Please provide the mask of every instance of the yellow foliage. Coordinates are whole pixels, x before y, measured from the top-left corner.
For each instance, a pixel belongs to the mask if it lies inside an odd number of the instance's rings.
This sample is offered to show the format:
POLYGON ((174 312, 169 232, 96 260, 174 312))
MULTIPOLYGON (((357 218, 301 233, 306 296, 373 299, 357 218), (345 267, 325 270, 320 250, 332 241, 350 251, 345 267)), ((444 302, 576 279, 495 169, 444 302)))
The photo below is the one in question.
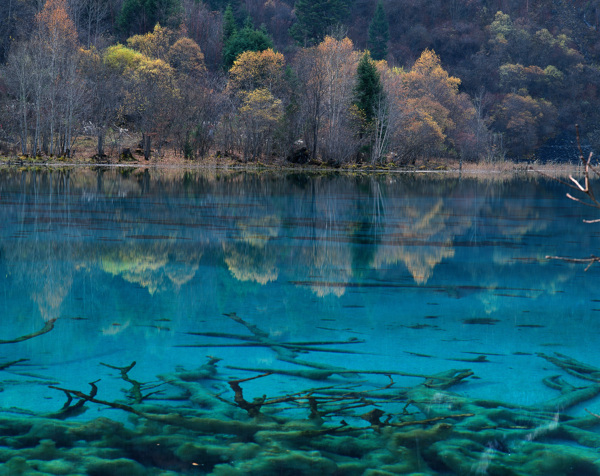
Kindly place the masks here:
POLYGON ((104 62, 110 67, 118 70, 122 72, 129 69, 136 69, 141 63, 147 59, 144 55, 132 49, 120 44, 108 47, 104 54, 104 62))
POLYGON ((204 61, 204 55, 196 42, 188 38, 181 38, 170 47, 168 54, 168 58, 171 66, 181 73, 188 75, 199 75, 205 73, 206 69, 204 61))
POLYGON ((272 92, 281 85, 284 75, 285 60, 282 54, 274 51, 270 48, 261 52, 249 51, 244 52, 238 56, 230 70, 230 75, 228 87, 231 91, 248 91, 254 89, 265 89, 272 92))
POLYGON ((136 35, 128 39, 127 43, 129 47, 138 51, 148 57, 166 60, 174 35, 172 31, 157 24, 152 32, 150 32, 144 35, 136 35))
POLYGON ((415 63, 411 70, 404 75, 404 81, 410 96, 415 97, 428 96, 443 102, 452 100, 452 96, 458 95, 458 88, 461 82, 459 78, 452 77, 442 68, 439 56, 432 50, 426 49, 415 63))
POLYGON ((134 71, 134 75, 142 79, 164 84, 170 82, 173 78, 173 70, 171 66, 161 59, 151 59, 145 58, 134 71))
POLYGON ((244 92, 242 105, 239 110, 243 118, 251 120, 261 128, 267 128, 271 126, 281 118, 283 112, 281 100, 275 98, 268 89, 263 88, 253 90, 248 92, 244 92))

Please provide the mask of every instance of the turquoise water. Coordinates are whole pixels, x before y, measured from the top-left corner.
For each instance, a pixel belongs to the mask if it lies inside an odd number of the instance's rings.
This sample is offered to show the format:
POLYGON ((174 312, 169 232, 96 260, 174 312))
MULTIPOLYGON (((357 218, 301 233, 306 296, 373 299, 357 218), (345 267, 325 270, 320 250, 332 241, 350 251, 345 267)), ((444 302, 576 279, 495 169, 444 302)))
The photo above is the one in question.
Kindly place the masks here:
POLYGON ((565 186, 536 175, 511 178, 405 174, 363 176, 113 169, 32 171, 0 170, 0 367, 2 374, 0 401, 0 474, 330 474, 512 474, 600 474, 595 449, 600 443, 593 418, 585 409, 600 413, 600 369, 598 276, 600 267, 546 259, 547 255, 586 257, 595 252, 599 226, 582 222, 597 217, 596 211, 565 199, 565 186), (441 374, 454 368, 465 372, 453 385, 441 374), (364 414, 376 408, 383 413, 374 420, 364 414), (271 400, 261 406, 252 400, 264 396, 271 400), (564 380, 543 380, 559 374, 564 380))

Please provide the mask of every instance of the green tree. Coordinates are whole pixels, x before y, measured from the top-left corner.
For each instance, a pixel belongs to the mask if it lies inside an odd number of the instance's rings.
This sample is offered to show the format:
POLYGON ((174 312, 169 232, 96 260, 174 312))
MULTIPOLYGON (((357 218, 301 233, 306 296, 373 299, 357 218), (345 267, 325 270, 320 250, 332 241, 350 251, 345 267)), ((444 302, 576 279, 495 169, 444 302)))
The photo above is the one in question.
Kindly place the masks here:
POLYGON ((223 59, 223 65, 227 70, 231 67, 238 56, 245 51, 263 51, 273 47, 273 43, 267 32, 262 29, 254 29, 250 20, 248 19, 244 27, 235 33, 224 46, 223 59))
POLYGON ((368 35, 368 45, 373 59, 377 61, 385 59, 388 52, 389 30, 389 26, 386 15, 384 10, 382 1, 379 0, 375 12, 374 16, 369 26, 368 35))
POLYGON ((368 50, 362 56, 357 67, 357 80, 355 88, 355 97, 354 104, 360 112, 366 124, 370 124, 373 120, 376 114, 383 90, 380 75, 373 60, 368 50))
POLYGON ((356 83, 354 90, 354 99, 353 106, 359 121, 359 135, 364 142, 365 147, 364 151, 369 153, 372 160, 379 160, 385 146, 383 142, 375 140, 385 136, 386 121, 386 110, 383 92, 383 87, 380 74, 375 63, 371 57, 369 51, 366 51, 359 60, 357 68, 356 83), (374 142, 378 142, 377 152, 374 153, 373 147, 374 142))
POLYGON ((223 44, 227 44, 237 31, 237 26, 233 11, 231 4, 228 4, 223 15, 223 44))
POLYGON ((123 4, 117 20, 118 27, 125 36, 129 36, 133 34, 143 34, 152 30, 156 23, 160 23, 169 27, 177 27, 181 21, 182 4, 182 0, 125 0, 123 4))
POLYGON ((290 35, 300 43, 306 45, 312 45, 321 42, 332 27, 343 23, 349 15, 350 11, 350 0, 296 0, 294 7, 297 21, 290 29, 290 35))

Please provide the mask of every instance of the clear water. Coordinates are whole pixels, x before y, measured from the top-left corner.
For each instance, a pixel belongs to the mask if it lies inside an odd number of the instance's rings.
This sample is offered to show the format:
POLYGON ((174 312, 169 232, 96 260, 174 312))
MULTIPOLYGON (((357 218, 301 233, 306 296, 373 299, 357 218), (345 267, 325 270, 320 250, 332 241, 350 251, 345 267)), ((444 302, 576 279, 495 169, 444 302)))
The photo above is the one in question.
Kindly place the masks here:
POLYGON ((535 175, 512 178, 401 174, 363 176, 108 169, 22 171, 0 170, 0 342, 0 399, 0 474, 205 474, 364 474, 377 470, 395 474, 597 474, 600 466, 592 456, 597 443, 593 419, 584 409, 600 412, 598 394, 541 416, 531 411, 561 394, 542 380, 559 374, 572 384, 564 393, 599 384, 583 380, 539 355, 563 355, 600 368, 598 265, 590 266, 545 259, 547 255, 586 257, 595 251, 599 226, 582 223, 598 214, 565 198, 565 186, 535 175), (151 414, 169 413, 188 418, 206 418, 277 426, 277 437, 231 435, 225 430, 207 431, 157 423, 102 403, 85 402, 84 411, 57 418, 66 399, 65 389, 90 393, 90 382, 98 380, 96 400, 121 403, 151 414), (281 428, 309 424, 307 398, 262 407, 257 421, 236 401, 229 381, 267 374, 240 384, 246 402, 263 395, 272 398, 313 390, 317 396, 344 395, 345 400, 322 403, 333 410, 309 428, 320 430, 306 440, 281 428), (406 391, 420 386, 426 377, 452 369, 470 369, 474 374, 447 389, 418 393, 420 400, 410 403, 406 391), (556 430, 569 415, 590 421, 583 430, 592 443, 556 430), (115 369, 136 362, 126 377, 148 384, 141 392, 151 396, 138 403, 125 393, 132 385, 115 369), (396 427, 386 425, 441 416, 434 406, 463 396, 470 405, 444 405, 443 420, 396 427), (490 410, 483 401, 505 402, 508 415, 488 415, 489 425, 472 423, 490 410), (188 373, 206 364, 209 355, 219 359, 209 376, 191 377, 188 373), (378 429, 359 416, 375 408, 385 412, 378 429), (120 425, 94 433, 87 422, 102 418, 120 425), (65 428, 87 436, 65 438, 65 428), (113 435, 127 431, 127 445, 113 435), (357 408, 344 408, 352 395, 357 408), (352 453, 337 447, 362 446, 352 453), (193 389, 173 384, 193 381, 193 389), (301 375, 322 368, 326 374, 301 375))

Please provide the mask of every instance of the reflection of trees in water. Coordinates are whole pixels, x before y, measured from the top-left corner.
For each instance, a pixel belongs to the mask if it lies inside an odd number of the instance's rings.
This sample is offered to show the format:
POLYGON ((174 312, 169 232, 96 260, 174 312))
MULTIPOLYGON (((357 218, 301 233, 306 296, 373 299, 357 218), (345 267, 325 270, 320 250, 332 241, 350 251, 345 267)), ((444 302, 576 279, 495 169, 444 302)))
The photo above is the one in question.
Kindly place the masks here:
POLYGON ((136 284, 147 289, 150 294, 169 290, 178 289, 194 277, 198 268, 203 251, 181 250, 174 239, 170 244, 158 243, 149 245, 139 244, 130 244, 111 248, 99 253, 97 264, 102 270, 114 276, 118 276, 128 282, 136 284))
POLYGON ((73 251, 70 246, 53 242, 47 243, 37 241, 34 246, 23 247, 19 246, 4 248, 3 255, 4 259, 12 265, 8 267, 16 285, 26 291, 38 307, 42 318, 47 321, 58 317, 60 309, 64 300, 70 291, 73 283, 75 270, 70 261, 73 251))
POLYGON ((461 223, 461 227, 454 227, 447 224, 451 214, 444 213, 444 201, 440 198, 436 203, 428 206, 428 202, 416 203, 400 208, 402 216, 397 218, 402 221, 402 233, 392 229, 387 237, 386 246, 380 246, 375 255, 372 263, 373 269, 379 269, 402 262, 408 269, 416 283, 423 284, 429 280, 435 267, 444 259, 453 257, 455 252, 452 245, 456 235, 469 226, 468 222, 461 223), (431 241, 435 244, 428 245, 431 241))
MULTIPOLYGON (((225 263, 236 280, 266 284, 277 280, 285 269, 304 274, 293 278, 305 281, 317 296, 343 296, 347 285, 372 269, 380 270, 403 263, 416 283, 427 283, 440 263, 455 256, 456 239, 477 241, 476 227, 480 216, 513 216, 518 218, 508 230, 499 222, 497 233, 510 239, 541 230, 540 212, 522 200, 504 201, 505 196, 517 193, 523 182, 492 183, 466 179, 459 185, 458 179, 406 176, 287 175, 159 170, 84 170, 76 172, 4 172, 1 188, 19 192, 15 202, 0 209, 2 223, 20 223, 9 246, 4 246, 4 259, 15 264, 15 276, 47 319, 55 316, 79 273, 104 272, 145 288, 151 295, 164 291, 176 291, 195 277, 206 245, 211 245, 210 261, 225 263), (110 229, 111 243, 91 242, 84 236, 97 227, 110 229), (54 241, 42 241, 51 227, 57 235, 54 241), (293 244, 280 253, 279 245, 289 237, 293 244), (154 241, 157 227, 166 235, 154 241), (69 235, 66 244, 61 235, 69 235)), ((494 249, 494 262, 506 265, 505 250, 494 249)), ((493 282, 493 270, 486 268, 478 279, 493 282)))
POLYGON ((278 275, 278 270, 276 264, 276 255, 267 246, 256 246, 243 242, 235 242, 233 243, 223 242, 222 246, 224 254, 224 259, 232 275, 240 281, 252 281, 261 284, 266 284, 277 279, 278 275))
POLYGON ((345 236, 348 231, 348 215, 353 204, 339 199, 341 192, 338 181, 323 179, 315 179, 309 190, 306 202, 309 209, 304 211, 309 218, 307 231, 307 237, 311 239, 310 246, 304 247, 301 255, 297 261, 303 265, 310 280, 315 283, 311 287, 312 292, 321 297, 332 294, 340 298, 345 292, 345 283, 349 282, 352 277, 352 255, 349 243, 345 241, 345 236))
POLYGON ((63 242, 52 240, 50 235, 53 223, 51 219, 52 207, 65 210, 62 212, 68 216, 69 206, 65 204, 65 198, 70 194, 70 175, 67 171, 54 174, 41 173, 34 171, 30 173, 11 171, 15 185, 14 189, 21 191, 11 206, 6 206, 4 212, 8 215, 1 218, 1 224, 14 226, 10 244, 3 247, 2 256, 10 264, 7 268, 16 285, 25 290, 36 304, 43 319, 47 321, 57 317, 61 306, 71 288, 75 271, 70 262, 77 249, 63 242), (14 212, 29 207, 36 209, 36 214, 26 217, 14 212), (31 195, 26 203, 25 191, 31 195), (31 235, 32 239, 24 238, 31 235))
POLYGON ((279 215, 273 213, 273 206, 269 202, 269 197, 256 190, 259 184, 253 183, 253 187, 258 195, 258 202, 247 208, 243 215, 235 218, 235 222, 230 232, 233 236, 222 242, 225 263, 233 276, 240 281, 249 281, 258 283, 263 285, 276 280, 278 276, 277 257, 276 250, 270 247, 270 241, 278 237, 281 224, 279 215))

